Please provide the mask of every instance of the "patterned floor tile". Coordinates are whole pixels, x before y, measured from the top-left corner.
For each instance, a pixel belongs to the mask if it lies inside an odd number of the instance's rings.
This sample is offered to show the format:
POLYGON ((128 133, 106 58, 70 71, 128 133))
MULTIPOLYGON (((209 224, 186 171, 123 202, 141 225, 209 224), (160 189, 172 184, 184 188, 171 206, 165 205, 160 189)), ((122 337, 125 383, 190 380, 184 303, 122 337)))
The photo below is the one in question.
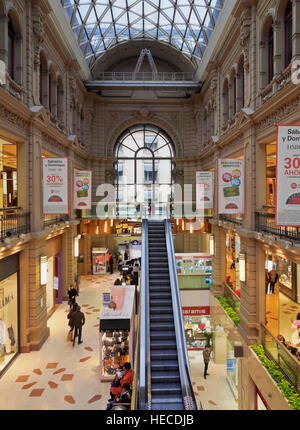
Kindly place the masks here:
POLYGON ((71 395, 68 395, 64 397, 64 400, 69 403, 71 404, 75 404, 75 400, 74 399, 71 395))
POLYGON ((53 389, 54 389, 58 387, 58 384, 52 381, 49 381, 48 384, 52 390, 53 389))
POLYGON ((72 374, 64 374, 63 376, 62 374, 61 381, 71 381, 73 379, 74 375, 72 374))
POLYGON ((45 389, 33 389, 29 395, 29 397, 39 397, 43 394, 44 390, 45 389))
POLYGON ((93 351, 93 348, 89 347, 87 347, 83 348, 89 351, 93 351))
POLYGON ((200 391, 204 391, 205 389, 205 387, 203 386, 197 386, 197 390, 200 391))
POLYGON ((42 375, 42 371, 39 369, 34 369, 33 372, 34 373, 38 375, 42 375))
POLYGON ((92 397, 88 402, 89 404, 99 400, 102 398, 102 395, 96 395, 92 397))
POLYGON ((33 382, 28 384, 27 384, 22 387, 22 389, 29 389, 30 388, 38 382, 33 382))
POLYGON ((53 375, 55 375, 65 371, 67 369, 65 368, 61 368, 59 369, 54 372, 53 371, 53 375))
POLYGON ((210 400, 207 402, 215 406, 217 406, 217 405, 214 401, 210 400))
POLYGON ((91 315, 91 313, 89 312, 85 312, 85 314, 91 315))
POLYGON ((28 379, 30 375, 22 375, 18 377, 15 382, 26 382, 28 379))
POLYGON ((90 359, 92 357, 90 356, 86 357, 85 357, 79 360, 80 362, 84 362, 90 359))
POLYGON ((93 309, 93 312, 100 312, 100 309, 93 309))
POLYGON ((59 363, 57 362, 55 363, 49 363, 46 365, 46 369, 51 369, 56 368, 59 363))

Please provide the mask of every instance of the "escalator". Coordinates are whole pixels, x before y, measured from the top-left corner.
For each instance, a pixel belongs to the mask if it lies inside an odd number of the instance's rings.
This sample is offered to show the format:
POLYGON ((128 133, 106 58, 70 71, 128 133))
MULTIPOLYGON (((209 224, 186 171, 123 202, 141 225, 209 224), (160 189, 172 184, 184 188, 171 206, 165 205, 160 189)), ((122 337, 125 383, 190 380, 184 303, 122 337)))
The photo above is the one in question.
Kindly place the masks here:
POLYGON ((190 376, 188 359, 183 326, 182 315, 175 263, 171 225, 169 220, 161 221, 151 221, 143 220, 142 255, 141 317, 140 323, 140 341, 138 391, 136 409, 173 410, 197 409, 190 376))

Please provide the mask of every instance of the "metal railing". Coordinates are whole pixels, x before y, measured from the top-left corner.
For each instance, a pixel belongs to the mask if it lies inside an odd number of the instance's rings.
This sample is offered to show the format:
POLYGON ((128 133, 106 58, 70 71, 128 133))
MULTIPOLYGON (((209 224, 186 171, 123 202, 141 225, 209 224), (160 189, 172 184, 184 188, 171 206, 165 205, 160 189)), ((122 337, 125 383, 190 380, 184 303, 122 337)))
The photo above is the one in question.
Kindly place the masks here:
POLYGON ((222 221, 229 222, 233 223, 237 225, 242 225, 243 223, 243 215, 238 214, 236 215, 233 214, 231 215, 220 214, 219 217, 220 220, 222 221))
POLYGON ((8 208, 0 208, 0 240, 14 235, 25 234, 30 232, 30 213, 22 213, 21 208, 16 207, 12 207, 8 208))
POLYGON ((168 256, 169 271, 174 319, 179 368, 180 374, 180 380, 182 389, 183 399, 185 410, 197 410, 197 405, 192 385, 190 373, 185 334, 183 323, 183 317, 176 268, 174 248, 172 237, 172 232, 170 220, 165 220, 166 241, 168 256))
POLYGON ((105 81, 103 82, 112 81, 136 81, 147 82, 151 81, 156 82, 156 81, 163 82, 173 82, 171 81, 180 82, 196 82, 195 78, 195 74, 192 72, 138 72, 137 73, 131 72, 101 72, 97 78, 94 82, 105 81))
POLYGON ((149 272, 148 249, 148 224, 147 220, 143 220, 142 231, 142 244, 141 277, 140 307, 140 340, 139 363, 139 373, 138 377, 139 387, 139 394, 136 398, 135 408, 144 410, 148 409, 148 402, 152 399, 148 399, 150 387, 148 387, 148 383, 149 379, 148 374, 150 371, 150 363, 148 359, 149 321, 148 317, 149 307, 148 287, 149 285, 149 272))
POLYGON ((62 215, 56 216, 46 215, 48 216, 44 216, 43 223, 44 228, 50 226, 57 224, 61 222, 65 222, 65 221, 69 220, 69 215, 62 215))
POLYGON ((275 224, 275 213, 269 213, 255 212, 255 227, 257 232, 263 232, 275 235, 283 239, 289 239, 295 241, 300 241, 300 228, 294 227, 277 227, 275 224))
POLYGON ((263 346, 267 355, 278 364, 282 372, 289 381, 295 387, 296 391, 300 394, 300 361, 293 355, 290 352, 279 340, 275 338, 269 330, 262 324, 262 340, 263 346))

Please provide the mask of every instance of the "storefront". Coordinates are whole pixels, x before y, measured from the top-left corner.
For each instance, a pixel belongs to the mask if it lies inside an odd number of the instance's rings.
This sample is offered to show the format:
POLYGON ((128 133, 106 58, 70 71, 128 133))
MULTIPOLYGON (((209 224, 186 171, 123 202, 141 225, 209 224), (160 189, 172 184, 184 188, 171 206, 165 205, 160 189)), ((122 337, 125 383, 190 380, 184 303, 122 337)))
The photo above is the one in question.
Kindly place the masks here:
POLYGON ((51 315, 58 305, 62 303, 63 293, 63 282, 62 251, 62 235, 57 236, 57 237, 47 240, 46 244, 47 262, 47 270, 46 293, 46 301, 47 313, 49 317, 51 315))
POLYGON ((226 236, 226 284, 238 295, 240 295, 240 273, 239 269, 240 247, 240 237, 236 234, 231 233, 227 233, 226 236))
POLYGON ((206 344, 209 344, 211 340, 211 327, 210 316, 209 295, 209 291, 193 290, 180 290, 184 328, 187 348, 189 350, 203 350, 206 344))
POLYGON ((300 265, 288 259, 283 255, 279 255, 266 252, 265 262, 266 280, 265 288, 266 296, 266 327, 275 337, 279 334, 283 335, 287 341, 296 346, 300 343, 296 327, 293 326, 291 321, 297 319, 297 316, 300 311, 300 265), (271 279, 274 279, 274 287, 272 286, 271 279))
POLYGON ((19 351, 19 254, 15 254, 0 261, 0 375, 17 354, 19 351))
POLYGON ((200 253, 185 253, 179 254, 175 254, 176 267, 179 285, 179 289, 209 289, 211 285, 212 263, 212 259, 211 255, 200 253))
POLYGON ((17 145, 0 139, 0 208, 18 207, 18 195, 17 191, 18 187, 17 182, 18 181, 17 174, 17 145))

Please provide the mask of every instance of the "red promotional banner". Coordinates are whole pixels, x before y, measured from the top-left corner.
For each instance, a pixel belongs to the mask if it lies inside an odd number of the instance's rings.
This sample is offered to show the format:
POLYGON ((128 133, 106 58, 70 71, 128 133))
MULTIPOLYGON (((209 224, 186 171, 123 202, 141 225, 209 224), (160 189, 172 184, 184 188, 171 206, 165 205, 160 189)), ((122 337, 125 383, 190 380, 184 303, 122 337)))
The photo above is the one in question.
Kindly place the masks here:
POLYGON ((197 316, 210 315, 210 307, 208 306, 204 307, 182 307, 183 316, 184 315, 190 315, 197 316))

